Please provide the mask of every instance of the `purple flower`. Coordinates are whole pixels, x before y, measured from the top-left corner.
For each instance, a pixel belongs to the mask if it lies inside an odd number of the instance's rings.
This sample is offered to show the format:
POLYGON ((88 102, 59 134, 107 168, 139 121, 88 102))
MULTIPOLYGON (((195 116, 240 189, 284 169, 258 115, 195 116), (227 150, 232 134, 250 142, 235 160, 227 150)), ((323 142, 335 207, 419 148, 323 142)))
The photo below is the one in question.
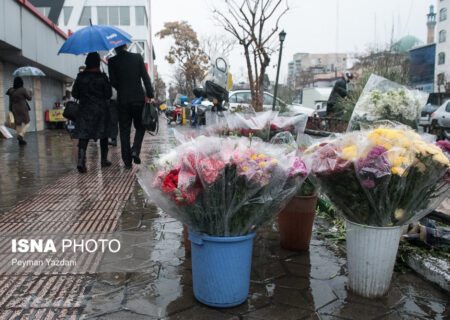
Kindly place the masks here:
POLYGON ((450 154, 450 142, 442 140, 440 141, 439 141, 435 144, 440 148, 441 148, 443 152, 450 154))
POLYGON ((365 159, 358 159, 357 166, 358 170, 361 175, 366 175, 368 174, 373 177, 378 178, 391 174, 391 167, 388 160, 386 153, 387 150, 382 146, 376 146, 370 151, 365 159))

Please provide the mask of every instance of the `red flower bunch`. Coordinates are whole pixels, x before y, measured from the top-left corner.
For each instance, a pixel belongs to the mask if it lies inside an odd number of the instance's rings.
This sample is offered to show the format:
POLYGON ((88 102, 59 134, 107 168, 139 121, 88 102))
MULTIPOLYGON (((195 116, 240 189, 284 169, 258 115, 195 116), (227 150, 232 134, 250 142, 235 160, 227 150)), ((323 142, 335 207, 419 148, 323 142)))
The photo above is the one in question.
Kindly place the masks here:
POLYGON ((336 172, 343 171, 347 169, 351 166, 352 162, 341 158, 338 154, 339 154, 340 150, 337 146, 332 144, 323 143, 319 145, 322 147, 316 152, 314 154, 312 158, 312 170, 318 174, 331 174, 332 172, 336 172))
POLYGON ((198 171, 200 175, 200 178, 206 182, 207 184, 211 184, 212 183, 216 180, 220 173, 220 171, 225 165, 224 161, 220 159, 218 160, 214 160, 210 158, 203 158, 198 161, 199 166, 198 171))
POLYGON ((176 168, 170 171, 168 175, 164 178, 161 189, 165 194, 169 194, 174 193, 178 186, 178 176, 180 171, 180 167, 176 167, 176 168))

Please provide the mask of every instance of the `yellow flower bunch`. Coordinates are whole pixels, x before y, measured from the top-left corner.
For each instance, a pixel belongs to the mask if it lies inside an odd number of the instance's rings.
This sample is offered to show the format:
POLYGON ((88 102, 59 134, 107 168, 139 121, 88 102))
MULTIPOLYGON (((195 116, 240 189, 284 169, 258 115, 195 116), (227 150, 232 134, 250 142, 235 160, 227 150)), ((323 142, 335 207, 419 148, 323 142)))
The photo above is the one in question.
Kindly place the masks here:
POLYGON ((358 155, 358 150, 356 145, 350 145, 342 150, 342 154, 341 156, 343 159, 352 161, 356 160, 356 159, 358 155))
POLYGON ((369 133, 368 138, 371 143, 375 145, 382 146, 388 150, 389 150, 395 147, 400 148, 410 148, 410 142, 416 139, 420 139, 420 136, 416 133, 410 130, 392 129, 378 128, 369 133))
POLYGON ((437 146, 430 144, 428 144, 421 140, 415 140, 414 143, 414 151, 419 154, 426 156, 432 155, 433 159, 434 160, 444 165, 450 166, 450 164, 449 160, 443 153, 441 149, 437 146))

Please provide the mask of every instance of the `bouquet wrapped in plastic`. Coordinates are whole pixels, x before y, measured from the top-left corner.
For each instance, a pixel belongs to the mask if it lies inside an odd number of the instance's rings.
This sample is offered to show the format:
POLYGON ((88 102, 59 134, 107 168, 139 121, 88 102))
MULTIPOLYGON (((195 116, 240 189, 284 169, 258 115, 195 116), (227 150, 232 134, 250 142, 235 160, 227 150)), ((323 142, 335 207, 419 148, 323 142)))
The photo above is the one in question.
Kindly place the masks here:
POLYGON ((226 125, 216 128, 215 133, 221 136, 254 137, 258 137, 267 142, 279 133, 286 132, 290 132, 295 139, 297 138, 299 134, 304 132, 308 118, 304 115, 297 115, 289 116, 281 115, 276 112, 268 111, 270 112, 263 112, 233 113, 226 116, 226 125))
POLYGON ((270 133, 270 122, 277 116, 277 112, 268 111, 270 112, 262 112, 258 113, 254 112, 242 113, 238 112, 229 114, 226 115, 226 125, 215 128, 215 134, 222 136, 251 137, 258 137, 264 141, 268 141, 270 133))
POLYGON ((415 129, 419 128, 418 127, 421 109, 426 103, 428 98, 428 94, 422 91, 415 90, 411 90, 401 85, 381 77, 372 74, 364 88, 355 107, 348 127, 348 131, 358 130, 376 121, 383 120, 388 120, 407 125, 415 129))
POLYGON ((300 134, 304 133, 308 119, 306 115, 299 114, 301 115, 286 116, 278 114, 270 123, 270 128, 269 139, 271 139, 275 136, 280 133, 286 132, 290 132, 294 139, 298 139, 300 134))
POLYGON ((149 171, 140 171, 139 181, 148 197, 157 204, 168 214, 183 222, 196 233, 214 236, 238 236, 254 232, 257 227, 278 214, 294 194, 308 174, 307 167, 302 159, 282 145, 273 145, 244 138, 224 138, 200 136, 178 146, 169 153, 162 156, 149 171))
POLYGON ((399 226, 420 219, 438 206, 444 198, 450 196, 450 181, 449 160, 447 156, 438 145, 428 143, 420 136, 412 130, 404 128, 377 128, 379 129, 348 133, 326 143, 311 147, 306 151, 312 162, 311 174, 324 192, 347 219, 356 223, 378 227, 399 226))

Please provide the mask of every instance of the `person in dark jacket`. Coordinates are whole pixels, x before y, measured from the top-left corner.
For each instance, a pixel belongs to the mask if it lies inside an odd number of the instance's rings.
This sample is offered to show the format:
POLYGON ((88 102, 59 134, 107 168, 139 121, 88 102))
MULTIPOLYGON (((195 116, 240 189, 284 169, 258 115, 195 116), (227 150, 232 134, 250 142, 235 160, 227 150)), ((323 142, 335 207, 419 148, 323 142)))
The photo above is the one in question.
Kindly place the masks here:
POLYGON ((26 141, 24 140, 24 136, 31 124, 29 114, 30 109, 27 100, 31 101, 32 97, 32 89, 28 90, 23 87, 24 83, 22 77, 14 77, 13 87, 7 90, 6 94, 9 95, 10 101, 9 107, 11 112, 13 113, 16 130, 18 135, 17 138, 20 145, 26 145, 26 141))
POLYGON ((119 124, 122 159, 127 169, 131 169, 133 160, 136 165, 142 163, 139 157, 145 130, 142 124, 142 112, 146 96, 153 102, 153 90, 149 76, 142 57, 140 54, 127 52, 126 44, 115 49, 117 55, 109 59, 108 64, 109 73, 111 84, 117 91, 117 97, 119 108, 119 124), (133 145, 130 149, 130 134, 132 122, 136 130, 133 145), (144 83, 146 94, 142 87, 142 82, 144 83))
POLYGON ((333 116, 336 112, 335 107, 339 100, 345 98, 347 95, 347 82, 348 84, 352 78, 353 80, 353 76, 351 73, 347 72, 344 75, 336 81, 333 88, 327 103, 327 116, 329 117, 333 116))
POLYGON ((86 61, 86 69, 82 72, 78 74, 72 89, 72 96, 79 100, 80 105, 75 127, 74 138, 79 138, 78 149, 78 160, 77 167, 80 173, 84 173, 87 171, 86 166, 86 151, 89 139, 100 139, 101 153, 101 166, 106 167, 112 164, 107 160, 108 150, 108 142, 110 123, 109 104, 109 100, 112 94, 112 89, 106 74, 100 71, 100 57, 98 53, 94 52, 88 54, 86 61))

